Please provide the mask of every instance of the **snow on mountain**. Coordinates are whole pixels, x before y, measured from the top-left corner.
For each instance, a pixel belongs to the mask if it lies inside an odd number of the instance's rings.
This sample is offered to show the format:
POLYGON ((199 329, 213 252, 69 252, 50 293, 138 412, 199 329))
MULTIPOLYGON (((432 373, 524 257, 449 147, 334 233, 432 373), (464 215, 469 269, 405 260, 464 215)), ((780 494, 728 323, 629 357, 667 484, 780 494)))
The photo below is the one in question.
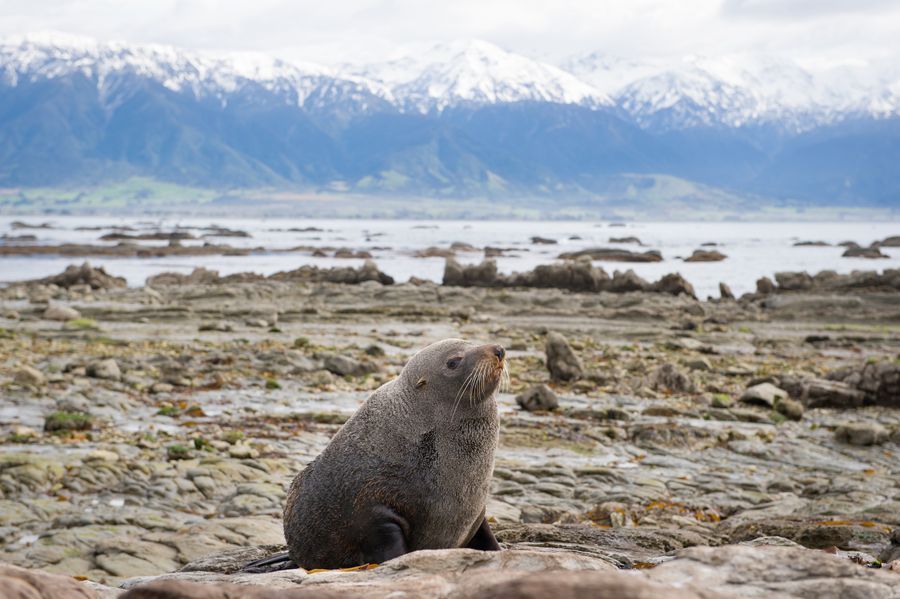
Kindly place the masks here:
POLYGON ((32 80, 58 77, 78 73, 96 82, 101 94, 123 76, 136 75, 154 80, 172 91, 190 93, 199 98, 214 97, 226 102, 228 96, 255 86, 282 96, 288 101, 299 106, 307 106, 311 98, 337 100, 339 94, 358 99, 368 96, 391 101, 390 92, 382 86, 369 80, 340 76, 330 68, 310 63, 290 63, 259 53, 232 53, 219 55, 186 51, 163 45, 134 45, 117 42, 99 42, 90 38, 53 33, 40 33, 0 40, 0 77, 10 85, 15 85, 23 78, 32 80))
POLYGON ((362 72, 391 86, 394 94, 405 108, 424 112, 433 109, 441 109, 459 104, 489 104, 527 101, 582 105, 592 107, 611 106, 614 102, 607 96, 563 69, 509 52, 485 41, 471 40, 439 44, 425 52, 381 65, 372 65, 363 68, 362 72))
POLYGON ((216 54, 183 50, 161 45, 136 45, 47 32, 0 39, 0 82, 15 86, 18 82, 80 73, 95 82, 103 97, 115 98, 119 83, 130 75, 152 79, 173 92, 188 93, 198 98, 215 98, 225 106, 235 94, 265 90, 289 104, 309 109, 340 110, 349 115, 379 109, 425 112, 461 105, 479 105, 528 101, 579 105, 597 109, 618 109, 645 128, 679 129, 700 126, 738 127, 753 123, 777 123, 797 132, 854 115, 884 116, 900 114, 900 62, 887 60, 878 64, 863 62, 804 66, 783 58, 748 54, 717 57, 688 57, 680 59, 630 60, 594 53, 572 58, 558 67, 512 53, 484 41, 456 41, 418 49, 389 62, 331 68, 315 64, 288 62, 259 53, 216 54))
POLYGON ((742 126, 752 123, 778 123, 792 130, 802 130, 858 114, 881 116, 900 114, 900 71, 889 66, 861 63, 812 69, 780 57, 747 54, 716 57, 687 56, 681 59, 640 61, 619 59, 593 53, 567 60, 563 66, 585 81, 613 97, 619 105, 644 127, 684 128, 702 125, 742 126))

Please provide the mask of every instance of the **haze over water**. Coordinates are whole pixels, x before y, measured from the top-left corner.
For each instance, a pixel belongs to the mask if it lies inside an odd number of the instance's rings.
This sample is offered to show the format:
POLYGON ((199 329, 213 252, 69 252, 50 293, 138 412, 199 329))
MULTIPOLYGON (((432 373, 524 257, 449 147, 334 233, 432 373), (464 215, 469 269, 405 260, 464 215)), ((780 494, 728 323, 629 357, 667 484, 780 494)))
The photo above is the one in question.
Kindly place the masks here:
MULTIPOLYGON (((900 233, 897 223, 780 223, 644 222, 613 225, 607 222, 541 221, 498 222, 494 221, 333 220, 293 219, 205 219, 173 218, 161 219, 106 217, 1 217, 0 234, 17 235, 34 234, 38 244, 78 243, 104 245, 118 242, 99 242, 99 237, 117 227, 130 227, 143 231, 171 231, 178 227, 206 227, 213 225, 248 232, 252 237, 212 237, 181 242, 185 245, 209 242, 243 248, 265 248, 262 252, 244 256, 200 256, 133 258, 43 256, 0 258, 0 283, 43 277, 61 272, 67 265, 87 261, 127 280, 130 286, 142 285, 147 277, 165 271, 188 273, 198 265, 227 274, 249 271, 267 275, 309 264, 320 266, 358 266, 363 260, 312 256, 310 251, 286 252, 266 251, 300 246, 340 248, 369 251, 381 270, 403 283, 411 276, 441 282, 444 258, 415 258, 415 251, 432 246, 447 248, 452 242, 464 242, 481 249, 487 246, 509 248, 509 256, 497 258, 499 271, 506 273, 533 269, 536 265, 555 261, 560 253, 595 247, 611 247, 634 251, 659 250, 665 260, 653 263, 594 262, 608 272, 631 269, 650 282, 669 272, 681 272, 694 286, 699 297, 718 296, 718 282, 726 282, 736 294, 753 291, 756 279, 783 271, 808 271, 811 275, 823 270, 846 272, 900 267, 900 248, 881 248, 890 258, 874 260, 840 257, 845 249, 835 244, 851 240, 863 246, 900 233), (729 258, 720 262, 685 263, 681 260, 710 241, 729 258), (47 222, 54 228, 11 230, 12 221, 47 222), (638 237, 643 245, 609 243, 610 237, 638 237), (797 241, 823 241, 833 245, 826 247, 793 247, 797 241), (556 245, 533 244, 531 238, 536 236, 558 240, 556 245), (287 230, 313 227, 322 231, 299 232, 287 230), (106 227, 102 230, 75 230, 79 227, 106 227)), ((483 252, 457 252, 458 262, 475 264, 483 259, 483 252)), ((166 245, 162 242, 140 241, 146 245, 166 245)), ((192 231, 198 237, 204 231, 192 231)))

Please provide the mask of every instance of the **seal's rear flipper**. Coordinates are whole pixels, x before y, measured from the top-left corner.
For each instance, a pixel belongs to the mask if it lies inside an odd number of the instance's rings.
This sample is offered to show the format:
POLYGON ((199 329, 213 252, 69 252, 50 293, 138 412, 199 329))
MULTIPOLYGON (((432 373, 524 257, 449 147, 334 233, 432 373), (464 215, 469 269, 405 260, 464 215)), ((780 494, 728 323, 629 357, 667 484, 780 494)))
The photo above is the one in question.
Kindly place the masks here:
POLYGON ((239 571, 243 573, 264 573, 299 568, 291 559, 288 552, 285 552, 248 563, 239 571))

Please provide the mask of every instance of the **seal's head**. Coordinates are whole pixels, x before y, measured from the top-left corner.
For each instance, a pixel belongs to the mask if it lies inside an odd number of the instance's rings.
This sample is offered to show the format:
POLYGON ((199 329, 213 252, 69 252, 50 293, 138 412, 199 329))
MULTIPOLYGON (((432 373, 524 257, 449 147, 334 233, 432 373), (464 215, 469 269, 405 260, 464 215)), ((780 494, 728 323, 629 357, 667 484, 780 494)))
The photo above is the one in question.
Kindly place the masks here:
POLYGON ((451 417, 459 410, 472 409, 492 398, 507 374, 505 348, 496 344, 479 345, 458 339, 447 339, 429 345, 414 355, 406 365, 401 376, 413 390, 413 396, 434 399, 436 412, 444 412, 448 406, 451 417))

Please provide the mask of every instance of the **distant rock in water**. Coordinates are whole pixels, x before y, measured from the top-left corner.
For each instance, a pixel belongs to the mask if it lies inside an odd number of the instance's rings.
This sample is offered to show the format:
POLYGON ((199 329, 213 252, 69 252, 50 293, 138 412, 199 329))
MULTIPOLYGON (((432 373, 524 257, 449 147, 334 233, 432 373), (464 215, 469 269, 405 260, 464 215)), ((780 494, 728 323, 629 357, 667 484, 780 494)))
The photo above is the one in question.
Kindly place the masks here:
POLYGON ((685 262, 715 262, 725 260, 727 256, 716 250, 701 250, 699 249, 694 251, 690 257, 684 259, 685 262))
POLYGON ((696 298, 692 285, 677 273, 666 275, 655 283, 648 282, 630 270, 623 273, 616 271, 611 278, 602 268, 594 267, 587 257, 561 263, 538 265, 531 271, 506 275, 500 274, 497 269, 496 260, 486 259, 478 265, 463 265, 452 258, 446 259, 443 284, 449 286, 474 287, 507 287, 554 288, 580 292, 601 292, 624 293, 636 291, 656 292, 674 295, 684 294, 696 298))
POLYGON ((560 254, 558 258, 567 260, 576 259, 583 257, 587 257, 592 260, 603 261, 636 262, 660 262, 663 258, 659 251, 653 250, 642 252, 634 252, 627 250, 611 248, 590 248, 573 252, 568 252, 560 254))
POLYGON ((103 267, 93 268, 88 261, 79 266, 73 265, 68 266, 63 273, 28 282, 42 284, 53 284, 67 289, 77 285, 87 285, 94 289, 104 289, 123 288, 127 286, 126 279, 108 274, 103 267))
POLYGON ((557 240, 553 239, 536 236, 531 238, 531 242, 534 244, 540 244, 547 245, 558 244, 557 240))
POLYGON ((643 244, 640 239, 634 236, 630 236, 626 237, 609 237, 609 243, 634 244, 642 246, 643 244))
POLYGON ((800 241, 793 244, 794 247, 827 247, 831 245, 827 242, 819 240, 820 241, 800 241))
POLYGON ((878 259, 883 258, 889 258, 889 256, 881 252, 877 246, 873 246, 868 248, 858 247, 850 247, 846 249, 842 255, 842 257, 855 258, 878 259))
POLYGON ((730 287, 724 282, 719 282, 719 290, 721 299, 726 300, 734 300, 735 297, 730 287))
POLYGON ((768 293, 797 292, 856 293, 861 291, 882 292, 900 291, 900 269, 885 269, 882 274, 875 271, 857 271, 847 274, 839 274, 834 271, 823 271, 815 275, 810 275, 805 272, 781 272, 776 274, 777 287, 773 287, 768 293))
POLYGON ((896 236, 890 236, 883 240, 871 245, 882 247, 900 247, 900 235, 896 236))
POLYGON ((217 271, 197 268, 189 275, 178 273, 162 273, 148 278, 145 284, 149 287, 190 284, 222 284, 247 282, 265 280, 320 283, 324 282, 350 284, 357 284, 369 281, 373 281, 386 285, 391 285, 395 282, 393 278, 380 271, 372 260, 366 260, 360 268, 346 267, 322 268, 306 265, 294 270, 278 272, 268 277, 254 273, 238 273, 221 277, 217 271))
POLYGON ((184 240, 193 240, 197 238, 194 235, 186 231, 177 231, 167 232, 158 231, 150 233, 144 233, 132 234, 117 232, 108 233, 100 237, 101 241, 152 240, 161 241, 184 240))
POLYGON ((372 254, 370 252, 362 250, 354 250, 347 248, 340 248, 335 251, 334 256, 335 258, 344 259, 368 259, 372 258, 372 254))

